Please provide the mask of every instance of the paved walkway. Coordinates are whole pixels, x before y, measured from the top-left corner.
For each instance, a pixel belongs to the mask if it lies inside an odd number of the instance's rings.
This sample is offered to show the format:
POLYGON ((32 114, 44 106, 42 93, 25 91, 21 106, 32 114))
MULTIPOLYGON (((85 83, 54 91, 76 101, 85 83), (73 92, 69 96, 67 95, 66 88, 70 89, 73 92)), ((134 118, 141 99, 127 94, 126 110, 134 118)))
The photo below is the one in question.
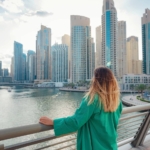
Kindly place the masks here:
POLYGON ((126 96, 122 98, 122 100, 123 102, 128 104, 131 105, 135 106, 140 105, 144 105, 148 103, 146 102, 141 101, 136 98, 137 95, 133 96, 134 95, 128 95, 130 96, 126 96))
MULTIPOLYGON (((134 95, 128 95, 130 96, 125 96, 122 98, 122 102, 128 105, 133 106, 142 105, 149 104, 146 102, 141 101, 136 98, 137 95, 133 96, 134 95)), ((140 146, 136 148, 132 148, 129 150, 150 150, 150 138, 146 143, 145 141, 143 146, 140 146)))
POLYGON ((146 141, 148 142, 145 142, 143 146, 138 146, 140 147, 129 149, 132 150, 150 150, 150 141, 146 141))

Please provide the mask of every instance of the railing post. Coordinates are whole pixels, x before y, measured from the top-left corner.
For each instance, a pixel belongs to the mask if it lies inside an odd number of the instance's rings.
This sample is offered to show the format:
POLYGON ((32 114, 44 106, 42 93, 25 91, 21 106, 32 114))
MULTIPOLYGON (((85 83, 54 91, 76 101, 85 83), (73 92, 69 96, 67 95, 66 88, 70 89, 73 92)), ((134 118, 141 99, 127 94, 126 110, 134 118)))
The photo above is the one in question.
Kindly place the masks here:
POLYGON ((4 145, 0 145, 0 150, 4 150, 4 145))
POLYGON ((150 110, 149 112, 146 116, 137 133, 135 137, 134 136, 134 141, 131 143, 133 147, 137 147, 143 144, 143 143, 148 132, 148 130, 150 126, 150 110))

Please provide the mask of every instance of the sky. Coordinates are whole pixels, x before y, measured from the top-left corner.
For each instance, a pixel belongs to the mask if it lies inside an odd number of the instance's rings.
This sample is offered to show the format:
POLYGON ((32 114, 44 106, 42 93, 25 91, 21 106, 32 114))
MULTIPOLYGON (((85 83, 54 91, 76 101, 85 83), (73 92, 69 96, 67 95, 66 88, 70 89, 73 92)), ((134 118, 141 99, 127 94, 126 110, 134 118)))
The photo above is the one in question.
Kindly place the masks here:
MULTIPOLYGON (((61 37, 65 34, 70 34, 70 15, 79 15, 91 18, 90 19, 90 23, 92 28, 92 36, 95 41, 95 28, 101 24, 101 20, 103 0, 0 0, 0 59, 3 63, 2 67, 10 69, 11 58, 13 55, 13 46, 14 40, 23 44, 23 51, 25 54, 29 50, 35 50, 37 30, 39 32, 41 24, 51 28, 52 32, 52 45, 56 42, 61 43, 61 37)), ((145 12, 145 9, 148 8, 150 9, 150 0, 114 0, 115 5, 117 12, 118 21, 126 21, 127 27, 127 37, 132 36, 137 36, 139 39, 139 59, 142 59, 142 54, 141 23, 141 18, 145 12)))

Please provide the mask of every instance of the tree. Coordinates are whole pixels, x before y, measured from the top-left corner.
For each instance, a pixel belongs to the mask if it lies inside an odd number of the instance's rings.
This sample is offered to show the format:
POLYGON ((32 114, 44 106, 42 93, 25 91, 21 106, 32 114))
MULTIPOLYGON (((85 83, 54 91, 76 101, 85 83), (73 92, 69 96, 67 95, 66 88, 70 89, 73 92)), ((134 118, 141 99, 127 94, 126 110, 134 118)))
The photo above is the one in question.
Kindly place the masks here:
POLYGON ((138 85, 136 87, 137 92, 138 91, 140 91, 141 95, 141 97, 143 92, 146 88, 147 89, 146 85, 142 84, 138 85))
POLYGON ((131 84, 130 87, 131 90, 134 90, 134 84, 131 84))

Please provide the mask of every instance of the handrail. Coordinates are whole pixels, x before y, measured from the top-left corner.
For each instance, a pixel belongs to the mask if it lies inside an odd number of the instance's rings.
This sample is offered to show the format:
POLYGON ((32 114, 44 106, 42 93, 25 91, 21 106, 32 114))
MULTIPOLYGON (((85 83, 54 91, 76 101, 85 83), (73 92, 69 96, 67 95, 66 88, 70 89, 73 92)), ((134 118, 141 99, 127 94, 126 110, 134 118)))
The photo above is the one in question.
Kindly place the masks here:
MULTIPOLYGON (((39 123, 37 124, 27 125, 19 127, 17 127, 6 129, 1 129, 0 132, 0 140, 4 140, 8 139, 22 136, 36 133, 45 131, 50 130, 54 129, 53 128, 53 126, 47 126, 39 123)), ((150 104, 146 104, 148 105, 143 105, 130 107, 126 108, 123 109, 122 114, 133 113, 131 112, 148 111, 149 113, 150 109, 150 104)), ((17 145, 19 146, 17 147, 23 147, 23 145, 30 145, 34 143, 42 142, 43 141, 47 141, 48 139, 57 138, 55 135, 51 135, 51 136, 40 139, 33 140, 22 143, 22 146, 21 143, 17 145)), ((118 143, 118 145, 123 145, 121 144, 126 143, 130 141, 130 142, 133 141, 133 138, 129 138, 131 139, 128 139, 124 141, 118 143)), ((122 116, 123 120, 129 119, 132 117, 128 116, 127 117, 123 117, 122 116)), ((142 115, 140 114, 135 114, 134 117, 137 116, 135 117, 142 115)), ((141 114, 147 115, 149 114, 145 112, 141 114)), ((6 147, 6 149, 9 149, 9 147, 6 147)), ((65 136, 64 134, 63 136, 65 136)))
POLYGON ((41 124, 31 124, 33 125, 29 125, 17 127, 5 129, 1 129, 0 132, 0 140, 4 140, 8 139, 22 136, 31 134, 45 131, 53 129, 53 126, 48 126, 41 124))
POLYGON ((150 104, 145 104, 147 105, 142 105, 129 107, 123 109, 122 114, 125 114, 134 112, 141 111, 150 110, 150 104))

